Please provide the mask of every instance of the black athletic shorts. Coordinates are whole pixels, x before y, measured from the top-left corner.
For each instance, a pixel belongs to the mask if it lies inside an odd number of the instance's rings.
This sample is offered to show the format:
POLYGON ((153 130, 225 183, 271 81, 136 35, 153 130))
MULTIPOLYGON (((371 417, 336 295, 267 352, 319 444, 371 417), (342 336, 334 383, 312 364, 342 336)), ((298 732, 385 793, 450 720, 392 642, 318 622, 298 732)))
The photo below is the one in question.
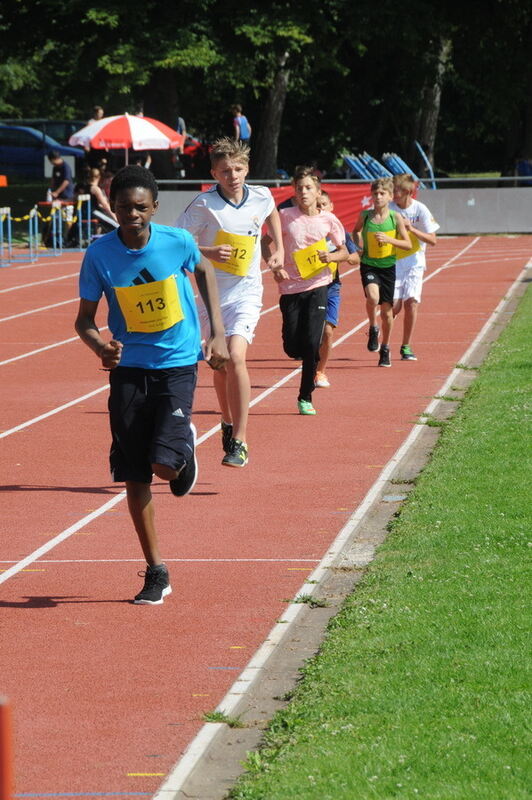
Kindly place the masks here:
POLYGON ((154 370, 118 366, 110 372, 110 394, 108 402, 112 440, 110 455, 111 473, 115 482, 132 481, 151 484, 153 463, 163 464, 177 470, 190 458, 192 437, 190 426, 193 398, 197 376, 197 364, 189 366, 154 370))
POLYGON ((379 304, 386 303, 393 305, 396 274, 395 265, 391 267, 374 267, 361 263, 360 268, 360 275, 363 287, 365 287, 370 284, 377 284, 379 287, 379 304))

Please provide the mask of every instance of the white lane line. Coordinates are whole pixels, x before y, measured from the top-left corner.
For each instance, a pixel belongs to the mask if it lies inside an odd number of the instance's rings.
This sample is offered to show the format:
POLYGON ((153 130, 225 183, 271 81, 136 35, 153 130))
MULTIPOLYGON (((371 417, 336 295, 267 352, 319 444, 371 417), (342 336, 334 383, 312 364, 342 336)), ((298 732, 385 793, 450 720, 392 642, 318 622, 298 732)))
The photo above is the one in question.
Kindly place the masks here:
POLYGON ((17 290, 45 284, 51 283, 70 278, 79 276, 78 272, 74 273, 38 281, 6 288, 0 290, 0 294, 6 293, 17 290))
POLYGON ((32 314, 47 310, 71 303, 76 302, 79 298, 73 298, 71 299, 52 304, 42 307, 36 308, 16 314, 4 318, 0 318, 0 323, 8 321, 32 314))
POLYGON ((10 270, 18 270, 33 268, 41 270, 46 267, 51 268, 55 267, 59 265, 63 267, 72 264, 80 264, 80 260, 61 260, 60 264, 59 264, 53 260, 54 256, 40 256, 40 258, 51 258, 52 260, 47 263, 42 261, 25 263, 21 265, 14 266, 10 266, 10 270))
MULTIPOLYGON (((319 559, 315 558, 230 558, 169 558, 165 557, 165 562, 186 563, 278 563, 286 562, 291 563, 304 563, 315 564, 319 563, 319 559)), ((146 560, 138 558, 125 558, 121 559, 39 559, 38 564, 60 564, 83 563, 105 563, 109 564, 124 563, 135 563, 144 564, 146 560)), ((10 560, 0 560, 0 564, 15 564, 19 562, 10 560)))
POLYGON ((0 575, 0 585, 34 562, 76 532, 104 513, 125 498, 126 493, 125 490, 109 500, 101 507, 77 522, 47 542, 22 560, 15 564, 0 575))
POLYGON ((93 391, 66 403, 41 415, 0 433, 0 440, 29 426, 54 415, 83 401, 92 397, 109 388, 109 384, 106 384, 101 387, 93 391))
MULTIPOLYGON (((0 576, 0 583, 2 583, 25 568, 28 564, 32 563, 43 554, 51 549, 92 520, 104 513, 111 507, 117 503, 127 495, 124 491, 80 522, 69 528, 28 556, 22 561, 16 564, 0 576)), ((250 403, 250 407, 258 402, 281 386, 300 371, 301 366, 291 372, 289 375, 279 381, 272 387, 261 394, 250 403)), ((198 446, 212 436, 219 433, 219 425, 217 424, 199 438, 197 442, 198 446)), ((347 334, 337 341, 333 346, 343 341, 361 327, 366 324, 367 320, 365 320, 354 328, 347 334)), ((87 396, 91 396, 107 388, 107 385, 100 389, 87 396)), ((74 401, 69 405, 73 405, 79 401, 74 401)), ((453 258, 448 263, 455 260, 453 258)))
MULTIPOLYGON (((406 439, 383 469, 377 479, 342 529, 316 568, 293 597, 312 595, 337 561, 346 546, 352 543, 358 528, 363 524, 366 514, 397 466, 406 455, 422 431, 424 426, 416 424, 406 439)), ((262 676, 268 660, 284 638, 290 634, 292 625, 303 608, 304 604, 292 603, 281 616, 242 672, 219 704, 216 709, 229 717, 233 714, 243 697, 262 676)), ((224 727, 224 723, 205 723, 152 798, 152 800, 171 800, 176 797, 216 736, 224 727)), ((466 363, 474 349, 494 323, 532 264, 532 258, 514 282, 505 297, 498 305, 473 342, 461 358, 459 363, 466 363)), ((438 394, 444 396, 462 371, 455 368, 447 378, 438 394)), ((440 400, 432 399, 424 413, 431 414, 440 400)))
MULTIPOLYGON (((0 366, 2 366, 40 353, 63 345, 64 344, 80 341, 79 336, 76 336, 39 348, 5 360, 0 362, 0 366)), ((100 331, 107 330, 107 326, 99 328, 100 331)))

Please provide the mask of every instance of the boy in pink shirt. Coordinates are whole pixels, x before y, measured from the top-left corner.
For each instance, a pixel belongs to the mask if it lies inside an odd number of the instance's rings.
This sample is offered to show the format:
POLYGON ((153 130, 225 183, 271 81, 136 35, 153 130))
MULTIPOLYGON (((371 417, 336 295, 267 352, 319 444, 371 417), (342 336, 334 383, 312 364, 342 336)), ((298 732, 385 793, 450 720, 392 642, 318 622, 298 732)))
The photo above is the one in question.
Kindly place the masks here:
POLYGON ((280 307, 283 318, 282 334, 284 351, 291 358, 302 360, 302 372, 297 404, 299 413, 303 415, 315 415, 316 411, 312 404, 314 381, 325 320, 327 300, 327 288, 334 276, 329 265, 339 263, 347 259, 344 228, 334 214, 326 211, 321 213, 316 203, 320 193, 319 180, 311 174, 293 179, 297 206, 280 210, 281 225, 285 255, 284 266, 271 269, 280 291, 280 307), (333 252, 328 252, 326 239, 330 240, 337 249, 333 252))

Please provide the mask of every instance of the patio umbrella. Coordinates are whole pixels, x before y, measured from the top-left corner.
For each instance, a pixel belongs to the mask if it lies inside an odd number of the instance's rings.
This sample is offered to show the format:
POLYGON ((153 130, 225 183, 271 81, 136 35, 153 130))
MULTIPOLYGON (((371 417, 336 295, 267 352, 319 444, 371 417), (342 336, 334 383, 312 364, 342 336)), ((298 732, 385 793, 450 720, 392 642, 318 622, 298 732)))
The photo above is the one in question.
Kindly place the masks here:
POLYGON ((127 114, 106 117, 87 125, 72 135, 69 140, 70 144, 87 148, 104 149, 112 149, 125 148, 125 162, 128 163, 128 150, 162 150, 183 147, 184 141, 184 136, 163 123, 154 119, 132 115, 127 114))

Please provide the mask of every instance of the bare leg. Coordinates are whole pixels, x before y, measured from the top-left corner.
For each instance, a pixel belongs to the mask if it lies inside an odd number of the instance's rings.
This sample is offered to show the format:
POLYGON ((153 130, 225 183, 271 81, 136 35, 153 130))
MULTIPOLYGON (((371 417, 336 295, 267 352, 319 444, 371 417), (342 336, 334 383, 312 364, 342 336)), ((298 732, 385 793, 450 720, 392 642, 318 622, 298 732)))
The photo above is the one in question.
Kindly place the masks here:
POLYGON ((226 364, 225 373, 214 371, 213 376, 213 381, 223 420, 233 424, 233 437, 246 442, 247 423, 251 391, 250 380, 246 363, 247 341, 241 336, 236 334, 228 338, 228 348, 231 360, 226 364))
POLYGON ((230 360, 226 366, 227 372, 227 398, 233 424, 233 437, 246 443, 247 425, 251 392, 251 385, 246 363, 246 358, 248 343, 241 335, 234 335, 229 338, 228 345, 230 360))
POLYGON ((405 301, 404 306, 403 340, 401 344, 406 345, 410 344, 413 331, 417 320, 418 304, 414 298, 410 298, 405 301))
POLYGON ((394 319, 398 316, 402 309, 403 302, 400 298, 399 300, 394 301, 393 312, 394 319))
POLYGON ((381 316, 382 338, 382 345, 387 346, 389 345, 393 322, 393 316, 392 305, 389 303, 381 303, 381 316))
POLYGON ((334 330, 334 326, 330 323, 326 321, 319 353, 320 359, 317 366, 317 372, 325 372, 325 368, 331 353, 334 330))
POLYGON ((379 300, 379 288, 377 284, 369 284, 365 287, 366 303, 366 309, 370 326, 377 326, 377 316, 379 300))
POLYGON ((126 486, 128 508, 146 561, 149 566, 156 566, 162 563, 154 521, 154 509, 150 485, 143 483, 127 481, 126 486))

